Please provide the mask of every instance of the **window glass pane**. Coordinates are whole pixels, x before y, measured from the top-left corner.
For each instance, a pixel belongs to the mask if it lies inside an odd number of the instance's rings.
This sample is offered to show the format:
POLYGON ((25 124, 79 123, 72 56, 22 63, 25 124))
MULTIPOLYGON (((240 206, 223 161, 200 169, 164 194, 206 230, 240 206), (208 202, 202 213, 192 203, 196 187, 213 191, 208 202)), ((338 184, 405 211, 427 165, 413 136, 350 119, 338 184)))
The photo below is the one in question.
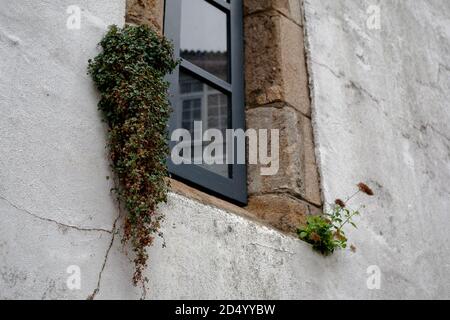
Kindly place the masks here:
POLYGON ((204 0, 182 0, 181 30, 181 57, 222 79, 228 82, 228 67, 227 14, 210 4, 204 0))
POLYGON ((180 111, 181 117, 179 127, 190 131, 192 142, 192 161, 197 160, 202 161, 201 167, 218 174, 230 178, 231 176, 231 166, 226 164, 226 129, 230 128, 229 96, 180 70, 180 111), (207 129, 215 129, 219 130, 222 136, 222 140, 203 141, 203 137, 207 129), (194 149, 195 145, 200 147, 202 157, 206 156, 207 159, 214 160, 215 164, 205 164, 205 158, 195 159, 194 149), (208 145, 210 150, 222 150, 217 152, 203 153, 208 145), (201 121, 201 125, 194 127, 194 121, 201 121), (202 138, 197 141, 194 140, 196 135, 202 138))

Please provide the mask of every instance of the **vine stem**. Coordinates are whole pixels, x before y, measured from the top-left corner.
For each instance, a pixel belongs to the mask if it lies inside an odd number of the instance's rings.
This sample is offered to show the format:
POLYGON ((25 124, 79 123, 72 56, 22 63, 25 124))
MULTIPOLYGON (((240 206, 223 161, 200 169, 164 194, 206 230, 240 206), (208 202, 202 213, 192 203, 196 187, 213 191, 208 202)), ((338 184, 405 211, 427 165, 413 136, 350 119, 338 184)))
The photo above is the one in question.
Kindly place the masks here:
POLYGON ((361 190, 359 190, 354 193, 354 194, 347 198, 347 201, 346 199, 345 204, 349 203, 353 198, 361 192, 361 190))
POLYGON ((343 223, 341 223, 340 227, 338 229, 339 233, 345 225, 351 220, 353 216, 355 216, 357 211, 356 211, 348 217, 343 223))
POLYGON ((356 216, 358 212, 359 213, 361 208, 365 206, 360 206, 357 210, 352 213, 340 226, 338 229, 338 231, 341 231, 344 226, 355 216, 356 216))
MULTIPOLYGON (((352 195, 345 200, 344 202, 346 205, 357 195, 362 191, 360 190, 357 191, 352 195)), ((334 204, 332 204, 327 202, 324 204, 330 207, 334 204)))

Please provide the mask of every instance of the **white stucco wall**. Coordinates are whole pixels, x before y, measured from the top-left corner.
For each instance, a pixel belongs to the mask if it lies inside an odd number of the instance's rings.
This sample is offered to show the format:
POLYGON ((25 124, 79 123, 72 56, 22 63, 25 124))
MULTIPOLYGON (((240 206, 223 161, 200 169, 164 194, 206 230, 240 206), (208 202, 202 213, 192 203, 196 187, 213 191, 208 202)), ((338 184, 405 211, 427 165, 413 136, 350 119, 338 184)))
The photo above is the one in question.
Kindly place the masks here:
POLYGON ((450 236, 448 232, 450 221, 450 103, 450 2, 445 0, 417 1, 389 0, 378 1, 324 0, 319 1, 307 0, 305 4, 313 101, 315 136, 325 198, 329 201, 352 193, 352 183, 362 180, 374 187, 377 197, 369 203, 360 223, 360 229, 349 234, 359 248, 353 265, 377 264, 383 273, 382 297, 413 298, 450 298, 450 236), (381 20, 380 29, 371 29, 371 16, 374 4, 379 7, 381 20))
POLYGON ((97 53, 96 46, 109 24, 124 24, 125 0, 68 0, 46 1, 23 0, 17 1, 0 0, 0 235, 0 298, 67 298, 87 296, 94 289, 111 237, 110 232, 117 213, 109 191, 111 186, 105 177, 110 174, 106 158, 104 132, 96 107, 98 97, 95 89, 86 73, 87 61, 97 53), (66 268, 71 265, 80 265, 85 281, 81 291, 68 291, 65 282, 67 277, 66 268), (81 28, 77 30, 67 29, 66 24, 69 15, 66 11, 70 5, 77 5, 81 10, 81 28))
MULTIPOLYGON (((269 299, 338 298, 450 298, 449 220, 450 198, 450 120, 448 97, 450 93, 450 6, 447 0, 390 1, 310 0, 305 5, 317 151, 325 199, 329 201, 352 193, 356 182, 365 181, 375 188, 376 197, 355 199, 368 205, 359 222, 360 229, 348 233, 358 251, 340 251, 327 259, 315 253, 304 243, 238 215, 204 205, 175 194, 170 195, 168 204, 160 208, 167 218, 163 226, 167 248, 163 248, 160 238, 150 252, 148 298, 265 298, 269 299), (381 31, 366 28, 367 6, 379 3, 381 11, 381 31), (368 290, 366 268, 377 264, 382 273, 380 290, 368 290)), ((0 1, 0 201, 0 298, 86 298, 97 288, 96 298, 139 299, 141 291, 130 284, 133 266, 118 236, 113 236, 113 225, 119 213, 109 192, 112 183, 104 178, 109 175, 103 128, 96 107, 98 96, 86 72, 87 59, 95 56, 97 44, 109 23, 123 24, 125 0, 76 1, 83 10, 81 30, 66 29, 67 8, 73 1, 0 1), (81 290, 68 290, 66 268, 76 264, 81 270, 81 290)))

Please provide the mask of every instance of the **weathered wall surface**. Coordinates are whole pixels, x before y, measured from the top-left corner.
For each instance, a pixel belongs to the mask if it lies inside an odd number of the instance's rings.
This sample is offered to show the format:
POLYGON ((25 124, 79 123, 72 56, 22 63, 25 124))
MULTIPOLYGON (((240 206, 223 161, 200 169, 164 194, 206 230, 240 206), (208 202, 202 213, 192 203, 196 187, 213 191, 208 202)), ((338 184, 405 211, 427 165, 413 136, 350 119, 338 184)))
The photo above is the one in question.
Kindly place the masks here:
POLYGON ((353 268, 364 263, 378 265, 383 273, 381 296, 403 298, 450 298, 450 236, 448 232, 450 221, 450 83, 450 2, 445 0, 419 1, 385 0, 381 1, 321 0, 306 0, 305 7, 313 101, 315 137, 325 199, 329 201, 352 193, 352 183, 362 179, 375 188, 376 198, 370 201, 360 223, 360 229, 349 234, 359 248, 355 258, 351 258, 353 268), (377 8, 370 5, 377 5, 380 11, 380 30, 372 18, 377 8))
MULTIPOLYGON (((313 121, 324 195, 326 201, 352 193, 354 184, 362 180, 373 186, 377 195, 372 199, 359 198, 354 201, 368 204, 357 229, 348 234, 357 248, 356 252, 342 251, 325 258, 311 251, 308 245, 244 217, 205 205, 176 194, 170 195, 168 204, 160 209, 167 216, 163 228, 167 247, 163 248, 160 238, 150 251, 148 298, 281 298, 292 299, 315 298, 450 298, 448 212, 450 205, 450 136, 448 107, 450 62, 449 4, 446 0, 420 1, 388 1, 312 0, 305 3, 307 36, 313 99, 313 121), (381 30, 367 30, 367 6, 378 3, 381 9, 381 30), (380 290, 368 290, 366 269, 376 264, 382 272, 380 290)), ((95 291, 95 298, 139 298, 142 291, 130 285, 133 266, 113 228, 119 213, 109 191, 111 184, 105 177, 110 175, 104 147, 104 132, 96 106, 98 96, 86 72, 87 59, 96 55, 96 45, 109 23, 122 24, 125 16, 125 0, 77 1, 82 10, 81 30, 66 29, 67 9, 72 1, 0 1, 0 183, 0 298, 86 298, 95 291), (78 265, 81 271, 81 290, 69 290, 66 285, 69 265, 78 265)))
MULTIPOLYGON (((147 273, 149 284, 148 298, 173 299, 318 299, 382 297, 385 293, 369 291, 366 285, 366 261, 358 255, 347 252, 339 252, 335 255, 327 258, 313 252, 307 244, 241 216, 205 205, 172 193, 167 206, 161 208, 166 217, 163 230, 167 246, 162 248, 162 239, 155 244, 150 253, 150 267, 147 273)), ((123 252, 122 244, 117 239, 112 248, 102 275, 102 281, 97 298, 127 299, 140 297, 140 291, 129 284, 133 269, 123 252)))
POLYGON ((76 0, 40 1, 28 0, 14 1, 0 0, 0 219, 0 298, 84 298, 94 290, 111 237, 112 226, 118 214, 109 192, 112 184, 105 177, 110 175, 105 149, 105 133, 96 108, 98 97, 90 78, 86 75, 87 61, 98 52, 97 45, 109 24, 124 24, 125 0, 76 0), (78 265, 83 273, 84 283, 81 291, 68 291, 66 284, 67 275, 66 268, 72 265, 78 265), (72 15, 66 12, 71 4, 80 7, 81 19, 80 29, 67 29, 67 19, 72 15))

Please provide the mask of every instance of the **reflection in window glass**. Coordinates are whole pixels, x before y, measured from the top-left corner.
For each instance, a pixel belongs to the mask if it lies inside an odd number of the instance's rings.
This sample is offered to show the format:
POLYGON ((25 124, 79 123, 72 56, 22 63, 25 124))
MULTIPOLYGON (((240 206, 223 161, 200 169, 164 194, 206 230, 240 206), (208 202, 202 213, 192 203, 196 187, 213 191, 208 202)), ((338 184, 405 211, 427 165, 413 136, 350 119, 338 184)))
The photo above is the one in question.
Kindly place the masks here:
POLYGON ((194 134, 194 121, 201 121, 201 99, 186 99, 182 101, 182 128, 187 130, 190 131, 192 137, 194 134))
POLYGON ((222 133, 225 137, 225 131, 228 127, 228 97, 223 94, 212 94, 208 96, 208 128, 217 128, 222 131, 222 133))
MULTIPOLYGON (((223 142, 211 141, 213 142, 193 141, 192 147, 201 145, 203 149, 206 145, 214 144, 223 151, 223 157, 221 160, 224 164, 216 164, 210 165, 202 164, 201 166, 208 170, 226 177, 230 177, 231 166, 225 164, 226 151, 225 145, 226 135, 226 129, 229 129, 229 98, 227 95, 180 70, 180 101, 181 119, 180 127, 189 131, 193 140, 195 135, 202 136, 202 132, 211 129, 217 129, 222 132, 223 142), (195 128, 194 121, 202 121, 203 128, 195 128)), ((192 160, 195 160, 193 149, 192 151, 192 160)))
POLYGON ((228 67, 227 14, 213 6, 204 0, 182 0, 181 31, 181 57, 223 80, 228 81, 228 67))

